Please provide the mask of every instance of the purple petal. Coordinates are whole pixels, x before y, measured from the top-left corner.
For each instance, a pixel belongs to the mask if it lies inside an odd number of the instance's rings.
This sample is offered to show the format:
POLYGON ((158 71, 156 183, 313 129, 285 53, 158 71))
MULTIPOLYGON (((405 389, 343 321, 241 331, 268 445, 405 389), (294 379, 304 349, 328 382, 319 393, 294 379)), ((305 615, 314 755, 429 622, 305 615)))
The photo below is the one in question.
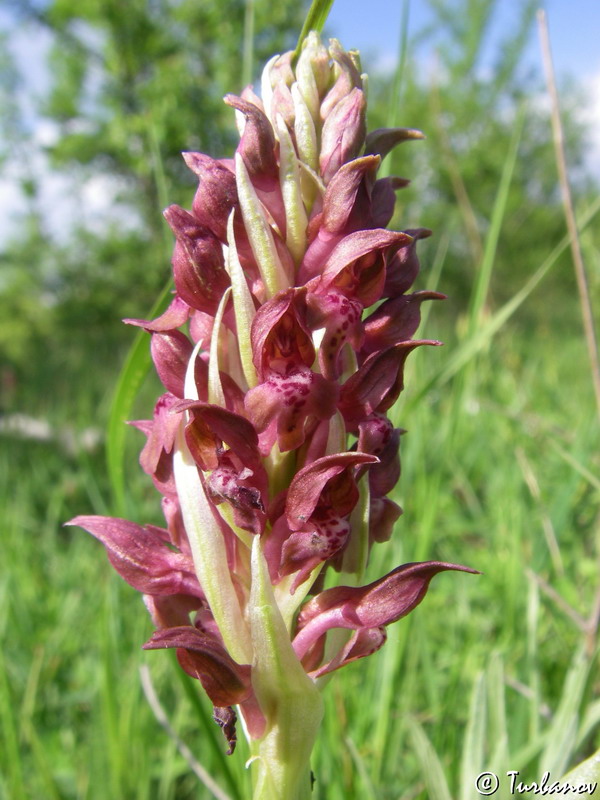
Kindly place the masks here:
POLYGON ((172 453, 175 437, 180 420, 179 416, 171 412, 177 400, 172 394, 167 393, 160 396, 154 408, 153 420, 145 431, 148 437, 147 441, 140 455, 140 463, 145 472, 150 475, 155 474, 161 455, 165 453, 172 453))
POLYGON ((275 138, 271 124, 264 112, 254 103, 230 94, 224 98, 226 103, 242 113, 245 118, 244 130, 237 150, 241 155, 260 200, 266 206, 284 237, 286 230, 286 218, 279 178, 279 169, 275 155, 275 138))
POLYGON ((366 132, 366 124, 365 120, 366 104, 364 93, 356 86, 352 91, 337 103, 326 117, 322 128, 320 157, 319 161, 321 174, 326 185, 343 164, 355 158, 363 148, 366 132))
POLYGON ((150 321, 148 320, 127 318, 122 321, 128 324, 141 327, 152 332, 162 332, 178 328, 185 324, 190 313, 190 308, 180 296, 176 295, 164 313, 154 320, 150 321))
POLYGON ((337 385, 305 367, 296 367, 283 376, 272 371, 263 382, 249 391, 246 396, 245 404, 248 415, 256 428, 260 433, 260 447, 262 455, 267 455, 276 439, 282 452, 297 449, 305 440, 305 423, 308 418, 328 419, 335 413, 338 394, 337 385))
POLYGON ((227 243, 227 223, 231 210, 238 205, 238 199, 236 183, 233 167, 227 162, 216 160, 204 154, 188 152, 182 154, 188 167, 197 174, 200 182, 193 203, 193 213, 197 220, 211 230, 214 235, 223 243, 227 243))
POLYGON ((445 299, 445 295, 437 292, 422 291, 408 295, 403 295, 388 300, 383 303, 364 321, 365 339, 361 351, 366 355, 406 340, 410 339, 416 331, 420 323, 420 305, 424 300, 445 299))
POLYGON ((369 518, 369 538, 371 543, 376 542, 380 543, 388 541, 391 537, 395 523, 403 513, 401 507, 386 497, 379 498, 375 497, 371 497, 370 501, 369 518))
POLYGON ((399 248, 392 258, 387 262, 386 279, 383 296, 394 297, 405 293, 412 285, 419 271, 419 262, 416 252, 417 240, 431 237, 431 231, 425 228, 421 228, 405 231, 413 238, 409 243, 399 248))
POLYGON ((333 177, 330 182, 325 193, 323 204, 322 227, 330 233, 336 234, 343 232, 354 207, 359 188, 367 176, 374 176, 379 164, 379 158, 372 156, 365 156, 353 160, 343 165, 333 177))
MULTIPOLYGON (((310 281, 309 290, 321 294, 333 287, 347 296, 358 300, 366 307, 377 301, 381 296, 386 278, 386 265, 393 252, 411 240, 408 234, 380 229, 353 232, 339 242, 331 253, 322 269, 322 274, 310 281)), ((305 280, 303 272, 305 266, 301 265, 299 276, 300 283, 305 280)))
POLYGON ((199 598, 188 595, 176 595, 164 596, 144 594, 143 599, 146 607, 151 617, 154 624, 157 628, 165 628, 185 625, 189 625, 190 617, 191 613, 198 610, 202 603, 199 598))
POLYGON ((312 678, 314 679, 330 673, 354 661, 371 655, 379 650, 385 643, 387 638, 387 634, 384 627, 378 627, 374 628, 363 628, 355 631, 344 647, 342 647, 335 657, 318 669, 310 673, 312 678))
POLYGON ((373 157, 354 159, 340 168, 329 183, 323 201, 323 209, 317 218, 313 218, 309 230, 310 245, 303 259, 302 274, 304 281, 321 273, 323 264, 328 258, 336 244, 346 235, 366 227, 380 227, 369 224, 371 203, 369 194, 364 185, 367 179, 372 179, 377 167, 378 159, 373 157))
POLYGON ((460 571, 478 574, 476 570, 451 563, 430 561, 402 565, 384 577, 364 587, 339 586, 323 591, 304 606, 299 617, 298 630, 293 643, 297 655, 301 658, 318 639, 330 629, 335 627, 357 630, 364 628, 375 628, 389 625, 411 612, 424 598, 431 580, 437 573, 448 570, 460 571))
POLYGON ((406 179, 395 177, 391 177, 383 178, 375 182, 371 195, 371 206, 370 211, 371 223, 370 227, 379 228, 385 228, 389 223, 394 213, 396 201, 396 191, 401 188, 406 187, 411 182, 406 179))
POLYGON ((151 355, 158 374, 163 384, 167 390, 177 397, 184 398, 184 385, 187 366, 193 350, 192 344, 186 336, 178 329, 161 333, 153 333, 151 343, 151 355))
POLYGON ((355 430, 359 423, 374 412, 384 412, 392 406, 403 389, 403 370, 407 356, 417 347, 425 345, 438 346, 440 342, 432 340, 411 340, 386 349, 369 356, 357 372, 348 379, 341 389, 339 407, 350 430, 355 430))
POLYGON ((316 566, 336 555, 346 544, 350 531, 350 523, 332 511, 325 517, 313 517, 303 530, 292 533, 283 546, 280 573, 283 576, 297 572, 296 577, 290 589, 291 595, 305 581, 316 566))
POLYGON ((382 128, 371 131, 366 137, 365 148, 365 153, 380 155, 382 159, 395 147, 401 142, 413 140, 420 140, 425 138, 421 131, 405 128, 382 128))
MULTIPOLYGON (((289 488, 286 501, 286 516, 291 530, 301 530, 312 515, 327 484, 333 479, 346 472, 346 483, 353 482, 350 472, 353 468, 359 465, 376 463, 378 459, 374 456, 363 453, 353 452, 346 452, 323 457, 303 468, 294 477, 289 488)), ((355 505, 356 498, 348 500, 348 487, 338 485, 336 495, 329 498, 337 513, 341 516, 348 514, 355 505)))
POLYGON ((323 375, 330 380, 338 380, 343 368, 341 356, 344 345, 349 342, 355 351, 360 351, 364 334, 361 318, 364 305, 358 301, 347 297, 342 293, 333 290, 322 295, 309 293, 307 297, 307 303, 310 309, 309 320, 312 329, 326 328, 318 351, 320 368, 323 375))
POLYGON ((313 364, 315 356, 311 335, 306 323, 305 291, 301 289, 290 289, 279 293, 259 308, 252 323, 251 338, 254 365, 262 379, 271 371, 285 375, 291 368, 304 366, 309 367, 313 364))
POLYGON ((232 94, 227 94, 224 99, 225 103, 241 112, 245 118, 245 126, 237 151, 241 154, 247 169, 254 183, 256 178, 260 181, 256 188, 261 188, 260 180, 279 181, 279 171, 275 155, 275 138, 271 124, 263 111, 254 104, 232 94))
POLYGON ((215 235, 206 227, 200 224, 194 216, 178 206, 172 205, 165 210, 164 215, 176 236, 176 242, 172 258, 174 281, 178 293, 190 307, 214 315, 223 294, 230 284, 230 279, 225 269, 222 245, 215 235))
MULTIPOLYGON (((189 410, 193 412, 190 426, 195 425, 196 429, 195 436, 207 436, 207 441, 212 442, 218 441, 226 443, 246 467, 254 471, 260 469, 261 463, 258 447, 258 436, 254 427, 250 421, 244 417, 216 405, 197 401, 183 401, 175 404, 175 410, 189 410)), ((215 450, 215 454, 222 449, 219 445, 215 450)), ((214 467, 201 467, 205 469, 215 468, 214 467)))
POLYGON ((176 648, 179 662, 182 667, 189 675, 200 680, 213 705, 220 707, 237 704, 248 698, 252 691, 250 676, 251 669, 249 665, 239 665, 229 655, 223 646, 213 638, 189 625, 163 629, 155 632, 149 641, 144 645, 144 649, 176 648))
POLYGON ((202 598, 203 594, 196 578, 192 561, 189 557, 171 550, 168 545, 170 538, 167 531, 161 531, 154 527, 144 527, 122 519, 99 516, 78 516, 66 524, 80 526, 104 543, 110 561, 115 570, 132 586, 140 592, 153 595, 166 595, 187 594, 202 598))

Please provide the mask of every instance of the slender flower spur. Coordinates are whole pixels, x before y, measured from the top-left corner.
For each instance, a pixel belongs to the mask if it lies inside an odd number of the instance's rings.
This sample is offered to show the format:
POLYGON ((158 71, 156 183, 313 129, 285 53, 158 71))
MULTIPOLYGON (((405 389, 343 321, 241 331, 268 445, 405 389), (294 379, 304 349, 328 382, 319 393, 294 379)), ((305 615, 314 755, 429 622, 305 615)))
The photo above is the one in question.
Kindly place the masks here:
POLYGON ((200 180, 190 212, 173 205, 164 213, 176 237, 173 259, 175 295, 168 309, 157 320, 126 320, 150 332, 153 362, 166 391, 157 401, 152 420, 132 423, 147 436, 140 461, 162 495, 165 529, 106 517, 84 516, 71 520, 102 541, 117 572, 142 594, 157 629, 144 648, 175 648, 181 668, 202 683, 233 752, 237 709, 252 752, 254 800, 301 800, 311 795, 310 755, 322 716, 321 688, 324 676, 379 649, 386 639, 386 626, 409 613, 423 599, 433 575, 445 570, 475 571, 465 567, 436 561, 402 565, 373 583, 360 586, 372 544, 388 540, 402 510, 388 496, 398 480, 400 430, 386 416, 402 390, 405 359, 415 348, 440 342, 413 338, 419 324, 421 302, 443 297, 428 291, 408 293, 419 269, 415 243, 430 234, 428 230, 386 231, 393 212, 396 190, 407 182, 393 177, 376 179, 380 161, 399 142, 421 138, 419 131, 404 129, 365 131, 366 76, 361 75, 358 56, 332 39, 327 47, 311 32, 295 64, 292 52, 272 58, 263 70, 261 99, 249 88, 224 100, 235 112, 241 138, 233 159, 214 159, 201 153, 184 153, 185 162, 200 180))

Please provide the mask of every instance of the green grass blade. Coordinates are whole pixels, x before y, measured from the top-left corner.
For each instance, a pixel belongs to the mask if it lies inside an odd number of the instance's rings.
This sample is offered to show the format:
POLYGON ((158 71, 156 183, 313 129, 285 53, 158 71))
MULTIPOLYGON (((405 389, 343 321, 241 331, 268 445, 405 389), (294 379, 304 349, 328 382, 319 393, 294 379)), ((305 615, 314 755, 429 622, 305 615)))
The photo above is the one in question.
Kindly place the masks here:
POLYGON ((592 486, 600 493, 600 479, 595 475, 583 464, 572 455, 566 451, 558 444, 554 441, 550 439, 549 443, 564 461, 568 464, 592 486))
POLYGON ((351 737, 344 737, 344 744, 350 755, 362 782, 363 786, 360 797, 366 800, 377 800, 377 793, 369 777, 365 761, 351 737))
MULTIPOLYGON (((113 494, 116 514, 124 515, 126 506, 125 489, 125 466, 124 461, 126 430, 125 423, 130 417, 134 402, 142 383, 150 368, 151 362, 148 338, 145 332, 139 330, 127 355, 117 381, 109 415, 106 450, 108 472, 113 494)), ((171 280, 170 278, 149 314, 149 319, 156 317, 167 304, 171 289, 171 280)))
MULTIPOLYGON (((568 234, 559 243, 521 289, 508 301, 472 336, 466 339, 446 362, 446 366, 433 376, 411 400, 407 405, 411 407, 419 403, 423 397, 433 389, 444 385, 454 377, 476 354, 482 350, 536 288, 570 244, 568 234)), ((600 196, 581 217, 580 224, 580 229, 584 229, 597 214, 600 210, 600 196)))
POLYGON ((220 730, 211 717, 210 713, 200 699, 197 683, 180 668, 174 652, 170 652, 171 661, 175 675, 179 681, 187 697, 194 709, 200 728, 204 733, 211 750, 219 766, 219 772, 227 783, 227 789, 235 800, 243 800, 244 794, 232 771, 233 762, 225 753, 224 738, 220 730))
POLYGON ((471 297, 468 333, 470 337, 474 336, 481 321, 482 314, 488 293, 501 230, 506 211, 510 189, 523 129, 525 117, 524 108, 521 109, 516 119, 508 151, 504 163, 491 217, 489 232, 486 237, 483 255, 476 281, 471 297))
POLYGON ((591 664, 582 647, 575 654, 565 680, 559 706, 549 731, 547 744, 541 756, 540 763, 540 775, 547 771, 552 774, 559 775, 564 773, 575 747, 580 707, 591 664))
POLYGON ((600 699, 590 704, 585 712, 578 734, 576 746, 578 750, 585 741, 600 725, 600 699))
POLYGON ((2 650, 0 648, 0 729, 2 733, 5 766, 6 770, 5 780, 10 790, 9 796, 15 800, 26 800, 27 796, 19 750, 19 738, 16 715, 5 662, 2 650))
POLYGON ((301 51, 303 41, 311 30, 319 32, 322 30, 333 4, 333 0, 313 0, 306 17, 299 37, 297 46, 294 53, 293 60, 297 59, 301 51))
POLYGON ((509 741, 506 708, 504 669, 502 656, 498 653, 493 653, 486 671, 487 685, 488 711, 489 720, 487 737, 490 744, 489 756, 487 763, 498 772, 506 771, 509 754, 509 741))
POLYGON ((254 53, 254 34, 255 12, 254 0, 246 0, 245 7, 243 45, 242 85, 246 86, 251 83, 253 75, 254 53))
POLYGON ((473 779, 482 772, 484 761, 484 755, 487 709, 485 686, 485 675, 482 671, 478 676, 473 689, 470 706, 470 710, 463 742, 460 777, 460 800, 471 800, 473 793, 473 779))
MULTIPOLYGON (((596 785, 600 780, 600 750, 585 761, 580 764, 560 779, 560 784, 569 784, 575 787, 580 787, 587 782, 590 796, 595 791, 596 785)), ((582 796, 581 791, 570 791, 563 793, 562 797, 573 800, 582 796)))
POLYGON ((530 581, 528 589, 527 608, 527 683, 532 693, 531 700, 529 704, 529 739, 534 740, 538 738, 540 731, 540 676, 538 646, 539 633, 538 633, 540 613, 539 586, 535 581, 530 581))
POLYGON ((431 742, 420 724, 415 720, 409 718, 408 723, 411 741, 416 755, 420 764, 423 779, 427 787, 427 795, 430 800, 453 800, 449 789, 441 762, 431 742))

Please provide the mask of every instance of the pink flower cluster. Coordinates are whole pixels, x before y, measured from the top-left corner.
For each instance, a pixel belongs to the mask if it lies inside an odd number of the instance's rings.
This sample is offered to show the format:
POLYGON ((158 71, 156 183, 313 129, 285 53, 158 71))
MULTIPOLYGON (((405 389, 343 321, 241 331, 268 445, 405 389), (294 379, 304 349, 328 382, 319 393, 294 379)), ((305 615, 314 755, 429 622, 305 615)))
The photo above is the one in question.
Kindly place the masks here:
POLYGON ((127 320, 150 331, 152 359, 166 391, 158 400, 152 420, 133 423, 147 436, 140 463, 162 495, 166 528, 103 517, 79 517, 73 520, 103 542, 113 566, 143 597, 157 629, 145 648, 176 647, 181 666, 202 683, 233 746, 233 705, 239 706, 250 739, 261 739, 273 724, 265 685, 277 649, 294 658, 310 682, 382 647, 386 626, 411 611, 422 600, 432 576, 443 570, 472 570, 440 561, 403 565, 368 586, 360 586, 372 544, 388 540, 402 509, 389 497, 400 475, 399 444, 402 432, 386 416, 402 391, 405 360, 415 348, 439 342, 412 338, 419 326, 421 302, 443 296, 433 292, 408 293, 420 267, 414 247, 429 231, 422 229, 400 232, 387 230, 401 178, 376 178, 380 162, 396 144, 421 135, 409 129, 376 130, 366 135, 364 79, 355 53, 344 51, 335 40, 326 47, 311 33, 296 64, 291 53, 272 59, 264 69, 261 100, 250 88, 224 101, 234 109, 241 136, 234 159, 215 159, 197 152, 183 155, 200 182, 190 212, 173 205, 164 212, 176 238, 173 260, 175 298, 163 315, 153 321, 127 320), (333 647, 328 637, 332 629, 346 630, 333 647), (269 607, 269 626, 258 610, 269 607))

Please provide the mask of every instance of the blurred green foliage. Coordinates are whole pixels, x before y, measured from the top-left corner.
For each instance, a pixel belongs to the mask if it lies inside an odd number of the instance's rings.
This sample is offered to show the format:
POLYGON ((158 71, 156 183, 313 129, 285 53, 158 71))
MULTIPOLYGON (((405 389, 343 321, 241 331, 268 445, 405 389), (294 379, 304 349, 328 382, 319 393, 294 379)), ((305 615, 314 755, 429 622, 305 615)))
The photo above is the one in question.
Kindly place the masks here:
MULTIPOLYGON (((490 52, 490 33, 500 5, 496 0, 465 0, 450 3, 443 0, 429 0, 434 17, 431 25, 407 42, 406 65, 399 85, 373 81, 370 102, 373 127, 395 124, 421 128, 427 140, 395 149, 387 171, 413 178, 413 185, 399 194, 399 202, 394 224, 408 227, 425 226, 434 230, 435 239, 424 243, 422 251, 434 249, 441 236, 448 236, 448 257, 443 290, 450 296, 446 310, 455 318, 464 307, 481 264, 495 198, 515 127, 521 115, 524 121, 494 265, 494 277, 487 303, 494 307, 510 298, 565 233, 550 126, 547 93, 540 69, 534 69, 526 55, 526 45, 534 33, 536 0, 525 0, 512 6, 516 22, 490 52), (426 47, 430 57, 428 63, 416 56, 426 47)), ((578 206, 585 207, 598 193, 598 179, 585 172, 589 132, 582 123, 580 111, 585 105, 584 93, 567 75, 562 87, 561 100, 569 174, 578 206)), ((547 318, 547 302, 557 306, 565 303, 574 311, 575 285, 568 253, 545 285, 546 304, 529 304, 519 323, 526 329, 570 320, 570 313, 547 318)))
POLYGON ((223 94, 243 89, 244 53, 248 70, 272 55, 294 47, 308 3, 294 1, 194 0, 131 1, 125 10, 117 0, 3 3, 19 24, 27 24, 52 36, 47 65, 50 87, 43 97, 28 89, 37 121, 50 124, 51 143, 44 146, 50 174, 66 177, 65 190, 79 196, 80 218, 69 221, 69 231, 52 230, 39 190, 38 160, 27 170, 28 146, 39 149, 41 144, 26 141, 31 124, 15 97, 26 89, 9 60, 2 71, 4 86, 0 101, 11 113, 5 116, 5 161, 22 165, 17 177, 29 201, 9 242, 0 250, 0 302, 12 311, 0 327, 0 359, 15 391, 5 392, 3 406, 10 409, 33 401, 33 413, 41 411, 30 388, 53 387, 53 377, 59 370, 66 381, 74 381, 93 359, 91 383, 99 393, 106 389, 107 376, 118 371, 120 354, 133 334, 118 322, 123 316, 144 317, 167 279, 172 237, 160 214, 163 207, 174 202, 190 206, 196 180, 182 162, 181 151, 198 149, 220 156, 231 154, 236 139, 232 112, 222 101, 223 94), (114 197, 109 222, 96 220, 86 205, 86 188, 114 197))
MULTIPOLYGON (((270 55, 293 46, 308 3, 229 0, 161 0, 128 2, 126 15, 117 0, 3 2, 17 19, 50 32, 52 42, 48 56, 49 91, 29 98, 37 119, 50 125, 50 143, 43 146, 53 175, 68 176, 64 191, 80 195, 81 219, 71 221, 68 233, 49 226, 34 161, 18 173, 26 203, 17 231, 0 250, 0 300, 13 312, 0 326, 0 354, 16 390, 4 395, 3 405, 12 409, 25 401, 31 385, 51 385, 52 375, 69 368, 74 381, 93 351, 97 390, 102 392, 132 334, 118 322, 119 318, 145 316, 167 278, 172 237, 159 212, 171 201, 190 206, 195 184, 179 153, 197 149, 218 156, 231 154, 236 139, 231 110, 221 102, 225 92, 242 90, 244 69, 255 74, 270 55), (95 219, 89 192, 112 197, 110 219, 95 219), (246 45, 253 32, 253 49, 246 45)), ((432 24, 405 41, 402 76, 371 76, 370 127, 397 125, 419 126, 428 140, 398 148, 383 169, 413 178, 412 186, 400 192, 394 227, 428 226, 436 237, 421 244, 424 264, 433 261, 440 243, 449 248, 444 290, 452 299, 440 313, 459 320, 481 264, 494 200, 516 120, 522 113, 524 122, 485 309, 506 301, 564 234, 544 92, 539 74, 524 65, 525 46, 531 33, 535 2, 521 0, 518 23, 490 55, 487 37, 498 8, 498 0, 431 0, 432 24), (435 64, 424 67, 424 51, 435 53, 435 64)), ((28 163, 27 148, 41 145, 26 140, 32 123, 21 119, 23 104, 17 101, 20 78, 5 54, 0 87, 5 131, 4 165, 28 163)), ((578 202, 583 203, 598 187, 585 174, 586 133, 575 113, 581 98, 577 88, 563 94, 568 156, 578 202)), ((557 307, 576 294, 567 258, 548 280, 546 298, 557 307)), ((549 321, 545 307, 529 303, 519 323, 528 328, 560 323, 568 313, 549 321)))
MULTIPOLYGON (((563 255, 515 315, 487 337, 484 326, 513 298, 565 234, 542 81, 537 71, 524 68, 524 43, 531 30, 533 4, 522 0, 521 21, 491 57, 484 44, 500 0, 432 0, 433 24, 407 40, 402 75, 370 76, 370 128, 392 124, 422 128, 428 139, 403 145, 384 164, 387 171, 414 179, 398 196, 397 227, 430 226, 436 235, 421 243, 423 286, 444 291, 450 299, 425 310, 425 333, 448 343, 414 357, 397 422, 410 431, 402 441, 403 475, 396 498, 406 511, 392 542, 378 550, 370 567, 373 578, 400 562, 434 557, 469 564, 485 574, 434 585, 423 607, 391 629, 383 651, 337 675, 325 694, 328 709, 315 759, 316 798, 400 800, 473 796, 474 769, 523 769, 528 781, 539 779, 545 755, 574 763, 598 748, 599 693, 593 610, 598 604, 598 432, 569 256, 563 255), (523 126, 499 224, 493 220, 517 119, 523 126), (487 288, 485 251, 495 223, 500 228, 487 288), (435 70, 423 65, 422 52, 435 46, 435 70), (464 352, 472 354, 449 375, 443 369, 464 352), (480 312, 472 300, 478 285, 485 289, 480 312), (472 731, 486 732, 479 746, 472 731)), ((25 199, 12 235, 0 248, 0 412, 22 410, 51 420, 52 439, 25 442, 0 430, 0 494, 4 569, 0 580, 0 739, 0 798, 173 800, 209 797, 152 716, 139 686, 138 667, 148 662, 172 724, 225 787, 228 773, 242 788, 244 749, 223 768, 218 729, 202 730, 191 695, 181 690, 168 656, 139 650, 152 626, 134 591, 111 572, 98 542, 60 523, 78 513, 113 513, 102 452, 68 445, 70 429, 103 425, 117 373, 134 333, 119 318, 144 316, 167 278, 171 238, 159 215, 170 201, 190 207, 195 180, 184 168, 178 152, 196 148, 218 156, 230 154, 235 140, 232 112, 220 102, 224 92, 241 90, 249 5, 239 0, 133 0, 124 7, 114 0, 3 1, 5 9, 52 34, 50 92, 30 101, 55 134, 46 150, 55 175, 68 175, 75 189, 100 176, 113 193, 116 212, 109 223, 84 213, 67 234, 49 225, 30 139, 31 123, 21 105, 23 80, 5 53, 0 64, 0 106, 4 139, 0 165, 7 177, 16 163, 25 199)), ((272 53, 293 47, 307 4, 254 0, 254 69, 272 53)), ((585 173, 586 133, 576 113, 581 91, 571 83, 562 95, 568 154, 578 211, 598 196, 598 185, 585 173)), ((136 464, 133 450, 126 484, 133 519, 161 524, 157 495, 136 464)), ((598 217, 581 238, 593 285, 600 286, 598 217)), ((154 392, 147 386, 139 415, 149 415, 154 392)))

